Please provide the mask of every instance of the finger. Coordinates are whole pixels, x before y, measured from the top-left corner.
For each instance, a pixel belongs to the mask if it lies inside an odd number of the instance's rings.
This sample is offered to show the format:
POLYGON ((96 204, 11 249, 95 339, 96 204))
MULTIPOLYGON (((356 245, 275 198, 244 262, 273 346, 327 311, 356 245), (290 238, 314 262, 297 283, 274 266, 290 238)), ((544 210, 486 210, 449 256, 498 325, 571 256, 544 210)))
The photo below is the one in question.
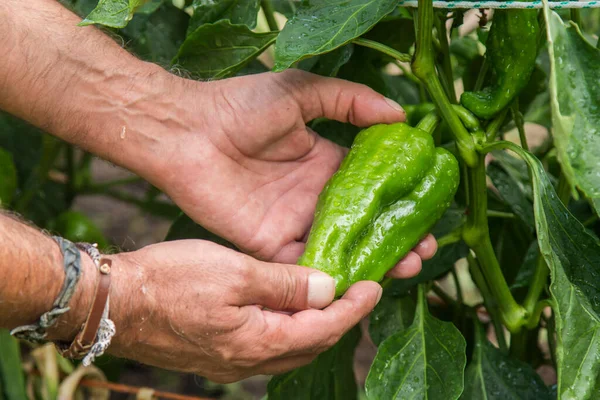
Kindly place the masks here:
POLYGON ((305 243, 295 241, 288 244, 281 249, 271 260, 272 262, 281 263, 294 264, 303 253, 305 247, 305 243))
POLYGON ((429 260, 434 256, 437 251, 437 242, 435 238, 432 234, 428 234, 425 238, 418 243, 413 250, 413 251, 419 255, 422 260, 429 260))
POLYGON ((394 101, 385 97, 364 85, 339 79, 324 77, 297 70, 288 70, 280 76, 284 81, 283 85, 290 84, 293 88, 295 97, 302 109, 305 122, 318 118, 324 117, 342 122, 349 122, 357 126, 364 127, 379 123, 389 123, 400 122, 406 120, 406 114, 400 105, 394 101))
POLYGON ((343 297, 322 310, 304 310, 289 316, 282 314, 262 311, 267 328, 263 332, 263 337, 272 338, 271 342, 276 343, 281 355, 304 354, 312 354, 324 351, 332 346, 349 330, 357 324, 372 311, 381 298, 382 290, 381 286, 375 282, 369 281, 361 281, 350 287, 343 297))
MULTIPOLYGON (((272 375, 276 375, 284 373, 296 368, 298 368, 309 364, 316 358, 318 354, 305 355, 291 356, 269 361, 262 366, 258 368, 258 374, 272 375)), ((256 371, 251 375, 256 375, 256 371)))
POLYGON ((422 262, 421 258, 418 254, 413 251, 411 251, 394 267, 386 273, 386 276, 393 278, 399 279, 403 279, 410 278, 418 274, 422 267, 422 262))
POLYGON ((255 304, 275 310, 304 310, 308 308, 320 309, 328 305, 333 301, 335 294, 335 282, 333 278, 326 274, 311 268, 296 265, 269 263, 254 260, 244 277, 246 290, 239 294, 241 302, 240 306, 255 304))

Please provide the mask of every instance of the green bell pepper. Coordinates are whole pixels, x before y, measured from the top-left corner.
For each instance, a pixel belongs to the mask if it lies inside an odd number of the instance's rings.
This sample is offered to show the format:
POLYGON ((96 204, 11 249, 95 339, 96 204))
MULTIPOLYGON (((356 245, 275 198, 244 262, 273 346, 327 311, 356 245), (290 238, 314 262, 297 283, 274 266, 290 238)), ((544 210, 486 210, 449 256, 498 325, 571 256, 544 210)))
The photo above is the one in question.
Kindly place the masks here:
POLYGON ((336 279, 336 295, 341 295, 354 283, 361 280, 371 280, 378 281, 423 238, 450 205, 459 183, 459 166, 453 155, 442 148, 435 148, 431 135, 424 130, 401 123, 390 125, 376 125, 362 131, 357 136, 349 153, 338 170, 328 182, 319 197, 313 225, 309 235, 305 251, 297 263, 324 271, 336 279))
POLYGON ((537 52, 539 29, 536 10, 518 10, 496 10, 490 32, 486 43, 487 47, 486 57, 493 73, 493 85, 476 92, 465 92, 461 97, 461 104, 480 118, 489 119, 506 107, 528 84, 535 67, 537 52))

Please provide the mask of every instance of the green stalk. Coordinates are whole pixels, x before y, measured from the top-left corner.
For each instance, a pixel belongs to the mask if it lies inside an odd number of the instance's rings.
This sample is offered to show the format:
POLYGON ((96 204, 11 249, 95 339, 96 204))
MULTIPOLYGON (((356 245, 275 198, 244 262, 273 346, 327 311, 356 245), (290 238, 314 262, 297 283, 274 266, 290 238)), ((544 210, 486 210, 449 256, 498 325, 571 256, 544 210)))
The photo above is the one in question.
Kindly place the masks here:
POLYGON ((515 218, 515 215, 512 213, 498 211, 492 210, 488 210, 487 212, 487 216, 490 218, 505 218, 510 219, 515 218))
POLYGON ((478 75, 476 81, 473 91, 477 91, 481 90, 484 81, 486 76, 489 69, 489 63, 487 59, 487 57, 485 57, 483 61, 478 75))
POLYGON ((482 154, 477 167, 468 169, 468 176, 470 195, 469 211, 466 224, 463 231, 463 240, 474 252, 485 280, 488 284, 489 290, 498 304, 501 319, 510 332, 518 332, 526 320, 527 313, 524 308, 517 304, 507 284, 493 249, 490 238, 487 216, 487 192, 485 167, 482 154))
POLYGON ((579 28, 582 32, 583 30, 583 24, 581 16, 581 13, 579 9, 571 9, 570 12, 571 20, 578 25, 579 28))
POLYGON ((432 0, 419 0, 418 9, 416 51, 412 66, 413 73, 422 81, 430 96, 455 137, 458 149, 465 162, 469 167, 473 167, 477 165, 478 160, 473 139, 467 131, 452 108, 451 104, 445 94, 435 69, 434 63, 432 37, 433 19, 433 9, 432 0))
POLYGON ((279 31, 279 28, 277 23, 274 17, 274 9, 271 0, 261 0, 261 6, 265 15, 269 29, 272 31, 279 31))
POLYGON ((506 117, 508 110, 505 108, 487 125, 486 130, 486 138, 487 142, 493 142, 497 136, 498 132, 502 126, 506 117))
POLYGON ((467 259, 471 276, 478 288, 484 300, 484 303, 492 322, 496 335, 500 349, 507 353, 508 347, 504 335, 504 331, 500 322, 499 310, 492 294, 480 268, 478 261, 473 258, 472 254, 468 254, 467 259))
POLYGON ((425 115, 415 127, 432 134, 437 127, 440 121, 440 119, 436 111, 433 111, 425 115))
POLYGON ((518 98, 516 98, 510 107, 513 119, 518 130, 520 139, 521 145, 525 150, 529 151, 529 147, 528 145, 524 127, 524 121, 523 116, 519 109, 519 105, 518 98))
POLYGON ((351 41, 353 44, 373 49, 389 56, 399 61, 404 62, 410 62, 412 58, 410 54, 398 52, 398 51, 390 47, 378 42, 367 39, 361 38, 357 38, 351 41))
POLYGON ((444 18, 443 22, 440 18, 435 18, 435 25, 438 33, 442 56, 442 70, 444 73, 446 79, 448 91, 448 95, 450 102, 455 104, 457 102, 455 89, 454 86, 454 81, 448 40, 447 36, 447 32, 444 18))

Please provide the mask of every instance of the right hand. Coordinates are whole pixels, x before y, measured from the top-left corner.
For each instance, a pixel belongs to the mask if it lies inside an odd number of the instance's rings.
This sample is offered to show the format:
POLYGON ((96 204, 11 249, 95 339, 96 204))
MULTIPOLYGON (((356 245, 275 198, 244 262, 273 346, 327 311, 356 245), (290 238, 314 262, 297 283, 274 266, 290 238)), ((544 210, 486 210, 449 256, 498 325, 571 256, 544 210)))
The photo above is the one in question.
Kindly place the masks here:
POLYGON ((122 253, 113 257, 113 285, 111 291, 111 317, 116 324, 117 334, 108 350, 112 354, 163 368, 195 373, 217 382, 233 382, 256 374, 279 374, 309 363, 319 354, 335 344, 344 334, 372 311, 381 296, 381 287, 375 282, 365 281, 354 284, 341 299, 334 301, 334 279, 325 274, 310 268, 293 265, 266 263, 206 241, 196 240, 183 240, 152 245, 131 253, 122 253))

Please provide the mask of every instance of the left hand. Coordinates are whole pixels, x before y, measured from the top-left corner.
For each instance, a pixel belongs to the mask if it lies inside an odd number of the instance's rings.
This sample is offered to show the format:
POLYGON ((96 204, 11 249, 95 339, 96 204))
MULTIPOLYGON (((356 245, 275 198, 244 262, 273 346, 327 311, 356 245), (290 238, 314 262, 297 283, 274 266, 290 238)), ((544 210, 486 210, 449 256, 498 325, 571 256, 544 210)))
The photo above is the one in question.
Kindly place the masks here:
MULTIPOLYGON (((186 89, 181 91, 184 104, 189 104, 193 114, 188 120, 189 132, 177 139, 168 158, 169 162, 161 172, 159 186, 192 218, 213 232, 231 241, 244 251, 260 259, 294 264, 303 251, 306 237, 311 225, 318 196, 326 182, 337 169, 347 150, 321 137, 305 125, 308 121, 321 117, 350 123, 362 127, 380 123, 391 123, 405 120, 405 114, 400 106, 365 86, 339 79, 325 78, 297 70, 289 70, 283 73, 268 73, 234 78, 208 83, 185 81, 186 89), (199 92, 207 93, 210 100, 194 109, 199 92)), ((419 272, 422 258, 429 258, 435 253, 436 243, 430 234, 391 276, 408 277, 419 272)))

